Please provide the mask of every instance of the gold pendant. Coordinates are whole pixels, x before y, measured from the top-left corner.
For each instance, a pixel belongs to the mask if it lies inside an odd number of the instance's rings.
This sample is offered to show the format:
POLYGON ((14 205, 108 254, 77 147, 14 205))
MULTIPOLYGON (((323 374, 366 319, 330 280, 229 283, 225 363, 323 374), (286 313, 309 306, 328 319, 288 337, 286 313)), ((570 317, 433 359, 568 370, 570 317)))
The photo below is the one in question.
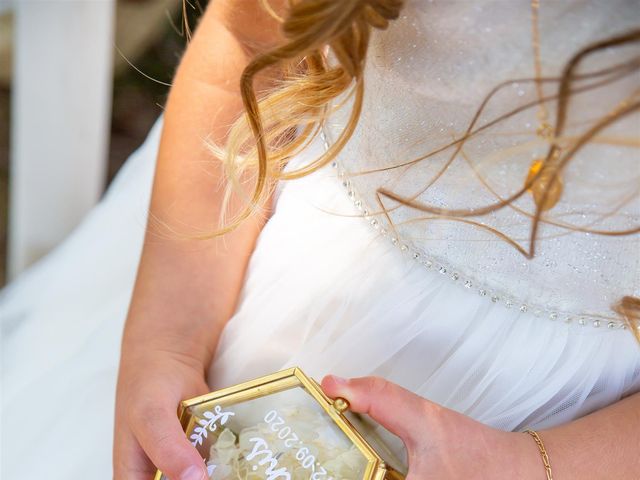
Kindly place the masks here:
MULTIPOLYGON (((553 183, 555 169, 547 167, 543 170, 541 174, 528 190, 532 195, 536 206, 542 211, 548 211, 556 205, 562 196, 563 188, 563 182, 560 173, 556 174, 553 183)), ((538 173, 543 169, 544 161, 539 158, 532 163, 525 184, 529 184, 538 173)))

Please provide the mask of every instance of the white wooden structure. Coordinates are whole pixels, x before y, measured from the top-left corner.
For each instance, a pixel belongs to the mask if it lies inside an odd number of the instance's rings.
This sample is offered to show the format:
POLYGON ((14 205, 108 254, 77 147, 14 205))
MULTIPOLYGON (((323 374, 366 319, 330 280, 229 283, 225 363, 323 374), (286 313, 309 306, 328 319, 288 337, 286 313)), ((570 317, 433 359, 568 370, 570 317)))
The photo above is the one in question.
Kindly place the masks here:
POLYGON ((78 223, 99 198, 104 188, 110 123, 115 12, 115 0, 0 0, 14 12, 14 58, 12 87, 8 274, 11 279, 61 241, 78 223))

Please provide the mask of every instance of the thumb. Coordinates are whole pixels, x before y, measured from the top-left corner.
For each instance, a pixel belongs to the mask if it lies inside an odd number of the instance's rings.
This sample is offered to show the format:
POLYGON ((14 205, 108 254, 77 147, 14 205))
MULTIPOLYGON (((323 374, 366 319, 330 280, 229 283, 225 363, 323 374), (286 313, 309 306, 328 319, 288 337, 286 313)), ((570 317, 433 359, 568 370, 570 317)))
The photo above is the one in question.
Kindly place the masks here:
POLYGON ((132 429, 142 448, 154 465, 162 471, 165 476, 172 480, 203 480, 208 478, 203 458, 187 439, 174 410, 163 406, 148 408, 144 416, 132 422, 132 429))
POLYGON ((420 438, 420 433, 423 428, 419 420, 423 418, 423 413, 428 404, 424 399, 403 388, 380 377, 368 377, 345 379, 330 375, 324 378, 322 382, 322 388, 328 396, 333 398, 342 397, 349 402, 351 411, 358 413, 365 413, 388 430, 402 439, 406 445, 415 444, 415 440, 420 438))

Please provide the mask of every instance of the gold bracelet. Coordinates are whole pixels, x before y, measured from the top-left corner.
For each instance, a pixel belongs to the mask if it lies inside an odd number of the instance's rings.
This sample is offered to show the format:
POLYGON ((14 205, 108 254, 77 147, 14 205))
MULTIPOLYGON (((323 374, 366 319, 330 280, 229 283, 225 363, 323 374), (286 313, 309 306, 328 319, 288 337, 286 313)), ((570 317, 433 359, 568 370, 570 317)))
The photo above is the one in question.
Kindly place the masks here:
POLYGON ((543 443, 540 437, 536 431, 530 430, 526 430, 525 432, 532 436, 538 447, 542 458, 547 478, 547 480, 553 480, 551 468, 548 455, 543 443))

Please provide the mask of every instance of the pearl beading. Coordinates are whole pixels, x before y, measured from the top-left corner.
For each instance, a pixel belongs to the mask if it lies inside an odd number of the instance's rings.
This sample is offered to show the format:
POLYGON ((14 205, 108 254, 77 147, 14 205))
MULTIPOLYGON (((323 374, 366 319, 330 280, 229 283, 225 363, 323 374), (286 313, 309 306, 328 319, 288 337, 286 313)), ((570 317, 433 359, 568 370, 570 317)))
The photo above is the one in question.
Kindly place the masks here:
MULTIPOLYGON (((598 317, 587 314, 570 312, 519 301, 511 296, 499 291, 482 286, 476 280, 461 274, 441 260, 428 256, 414 246, 395 235, 389 235, 388 231, 368 208, 347 177, 346 172, 342 169, 337 160, 331 162, 331 168, 336 170, 348 196, 356 208, 374 229, 379 232, 381 236, 389 238, 392 244, 405 254, 409 254, 413 259, 426 269, 439 273, 469 290, 476 290, 478 295, 489 298, 493 303, 499 304, 508 309, 516 308, 523 313, 530 312, 536 317, 546 318, 551 321, 561 321, 567 324, 575 323, 583 327, 588 326, 595 328, 600 328, 606 325, 606 330, 626 330, 628 325, 617 319, 598 317)), ((323 126, 319 133, 325 152, 330 148, 326 133, 323 126)))

